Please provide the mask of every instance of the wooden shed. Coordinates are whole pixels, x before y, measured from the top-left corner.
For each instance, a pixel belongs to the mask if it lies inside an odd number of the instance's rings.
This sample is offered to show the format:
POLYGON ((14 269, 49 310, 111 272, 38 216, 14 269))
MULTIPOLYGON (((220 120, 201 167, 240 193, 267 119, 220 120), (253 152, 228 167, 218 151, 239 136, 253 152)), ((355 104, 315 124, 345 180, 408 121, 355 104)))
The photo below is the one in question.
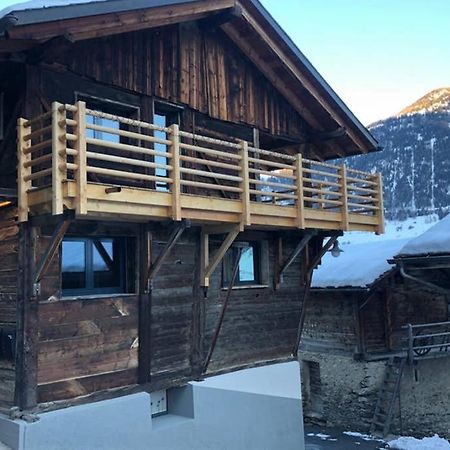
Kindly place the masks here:
POLYGON ((0 13, 0 81, 0 327, 2 336, 0 405, 31 409, 40 404, 65 400, 140 385, 152 391, 244 367, 288 360, 296 357, 303 293, 315 266, 344 229, 383 233, 382 185, 379 176, 327 163, 329 159, 378 150, 375 141, 257 0, 151 0, 115 0, 41 8, 16 6, 0 13))

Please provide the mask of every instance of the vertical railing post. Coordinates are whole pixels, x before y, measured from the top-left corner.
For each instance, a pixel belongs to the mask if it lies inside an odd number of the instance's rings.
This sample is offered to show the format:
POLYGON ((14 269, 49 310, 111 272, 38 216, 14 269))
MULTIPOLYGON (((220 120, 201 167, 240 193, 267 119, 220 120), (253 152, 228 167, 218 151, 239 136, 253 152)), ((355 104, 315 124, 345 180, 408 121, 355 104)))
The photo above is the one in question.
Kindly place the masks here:
POLYGON ((63 182, 67 177, 67 163, 66 148, 67 144, 66 135, 66 112, 63 106, 57 102, 53 102, 52 105, 52 215, 58 215, 63 213, 63 182))
POLYGON ((240 154, 241 158, 240 163, 240 175, 242 179, 240 186, 242 190, 241 195, 242 210, 241 223, 241 228, 251 225, 250 201, 249 182, 249 171, 248 148, 248 142, 244 141, 240 141, 240 154))
POLYGON ((407 325, 408 337, 408 360, 411 365, 413 362, 414 357, 413 354, 413 329, 411 324, 409 324, 407 325))
POLYGON ((304 201, 303 178, 303 158, 301 153, 296 154, 295 167, 295 177, 297 196, 297 227, 301 229, 305 229, 304 206, 304 201))
POLYGON ((345 164, 341 165, 339 170, 341 187, 340 188, 341 198, 342 204, 341 208, 342 222, 341 222, 343 231, 347 231, 349 228, 349 214, 348 199, 347 176, 347 170, 345 164))
POLYGON ((75 133, 76 137, 75 146, 76 153, 75 158, 75 163, 77 167, 75 172, 76 194, 76 202, 75 207, 77 215, 83 215, 87 214, 87 157, 86 153, 87 149, 86 140, 86 106, 85 102, 79 101, 76 104, 76 110, 74 114, 74 118, 76 122, 76 126, 75 133))
POLYGON ((181 192, 180 151, 180 147, 179 124, 173 124, 170 128, 170 138, 171 142, 170 149, 170 153, 172 154, 171 161, 172 168, 171 172, 172 184, 171 182, 172 204, 172 219, 175 221, 180 221, 182 217, 181 210, 181 192))
POLYGON ((26 120, 22 118, 19 118, 17 124, 17 130, 18 174, 18 218, 19 222, 24 222, 28 220, 28 213, 29 209, 28 204, 28 192, 32 186, 32 181, 27 178, 27 177, 31 176, 32 170, 30 165, 26 164, 30 162, 32 155, 27 150, 31 145, 31 139, 25 140, 25 136, 31 132, 31 127, 26 125, 26 120))
POLYGON ((378 221, 378 225, 377 229, 376 234, 382 234, 385 232, 384 213, 383 190, 383 186, 381 173, 377 173, 374 178, 377 183, 376 190, 377 190, 376 199, 376 204, 379 208, 377 212, 378 221))

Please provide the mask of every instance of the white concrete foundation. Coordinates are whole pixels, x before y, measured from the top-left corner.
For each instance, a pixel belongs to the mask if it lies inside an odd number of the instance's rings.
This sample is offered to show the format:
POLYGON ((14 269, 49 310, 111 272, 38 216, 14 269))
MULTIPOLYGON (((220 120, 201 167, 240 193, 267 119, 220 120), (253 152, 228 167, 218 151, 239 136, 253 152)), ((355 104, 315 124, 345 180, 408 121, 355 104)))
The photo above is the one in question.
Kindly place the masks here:
POLYGON ((41 414, 35 423, 0 418, 0 439, 15 450, 107 450, 246 450, 304 450, 299 367, 297 362, 246 370, 212 378, 200 383, 191 383, 186 387, 171 389, 168 395, 168 415, 152 418, 150 411, 150 395, 145 392, 41 414))

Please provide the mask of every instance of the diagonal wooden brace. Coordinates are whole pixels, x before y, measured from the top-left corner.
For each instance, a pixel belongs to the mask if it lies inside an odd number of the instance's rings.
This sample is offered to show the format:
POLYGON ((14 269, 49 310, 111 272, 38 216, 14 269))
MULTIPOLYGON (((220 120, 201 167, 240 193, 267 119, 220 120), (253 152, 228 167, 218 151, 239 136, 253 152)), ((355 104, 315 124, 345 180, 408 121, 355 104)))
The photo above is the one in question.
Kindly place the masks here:
POLYGON ((275 290, 279 288, 282 280, 283 273, 287 270, 297 257, 303 250, 311 239, 316 233, 314 232, 309 232, 304 235, 295 248, 275 272, 274 286, 275 290))
POLYGON ((238 235, 240 231, 240 225, 235 225, 229 230, 225 239, 211 260, 209 260, 209 234, 206 230, 202 232, 202 271, 201 280, 202 286, 206 287, 209 286, 209 278, 214 271, 217 266, 221 261, 225 255, 227 251, 231 246, 238 235))
POLYGON ((183 220, 179 225, 174 228, 165 246, 156 259, 150 266, 146 276, 145 285, 155 277, 157 273, 160 269, 165 259, 168 255, 185 230, 190 227, 190 222, 183 220))
POLYGON ((45 251, 36 267, 36 270, 34 278, 34 284, 37 285, 45 275, 61 243, 63 238, 69 227, 74 217, 63 213, 62 219, 57 225, 55 230, 52 235, 51 239, 45 251))

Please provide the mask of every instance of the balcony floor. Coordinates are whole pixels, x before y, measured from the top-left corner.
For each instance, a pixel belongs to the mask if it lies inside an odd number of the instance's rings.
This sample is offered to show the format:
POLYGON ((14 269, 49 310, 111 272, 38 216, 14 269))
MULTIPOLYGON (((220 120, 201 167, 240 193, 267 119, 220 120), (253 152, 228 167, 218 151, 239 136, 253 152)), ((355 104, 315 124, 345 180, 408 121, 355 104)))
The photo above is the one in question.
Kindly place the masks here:
MULTIPOLYGON (((87 196, 87 214, 78 217, 83 218, 143 222, 172 219, 172 197, 170 193, 146 189, 120 186, 120 192, 106 193, 105 189, 111 187, 110 185, 89 182, 86 186, 87 196)), ((242 203, 239 199, 235 200, 189 194, 180 194, 181 219, 188 219, 193 222, 203 224, 240 223, 242 214, 242 203)), ((269 229, 297 229, 297 211, 295 206, 271 204, 251 201, 250 208, 250 227, 269 229)), ((329 230, 343 230, 341 212, 306 207, 304 210, 305 228, 309 228, 329 230)), ((50 186, 33 189, 29 194, 29 205, 31 214, 40 214, 52 211, 52 190, 50 186)), ((378 220, 375 216, 356 214, 349 214, 349 231, 360 231, 377 232, 378 220)), ((75 209, 76 203, 76 187, 74 181, 65 181, 63 190, 64 206, 69 209, 75 209)))

